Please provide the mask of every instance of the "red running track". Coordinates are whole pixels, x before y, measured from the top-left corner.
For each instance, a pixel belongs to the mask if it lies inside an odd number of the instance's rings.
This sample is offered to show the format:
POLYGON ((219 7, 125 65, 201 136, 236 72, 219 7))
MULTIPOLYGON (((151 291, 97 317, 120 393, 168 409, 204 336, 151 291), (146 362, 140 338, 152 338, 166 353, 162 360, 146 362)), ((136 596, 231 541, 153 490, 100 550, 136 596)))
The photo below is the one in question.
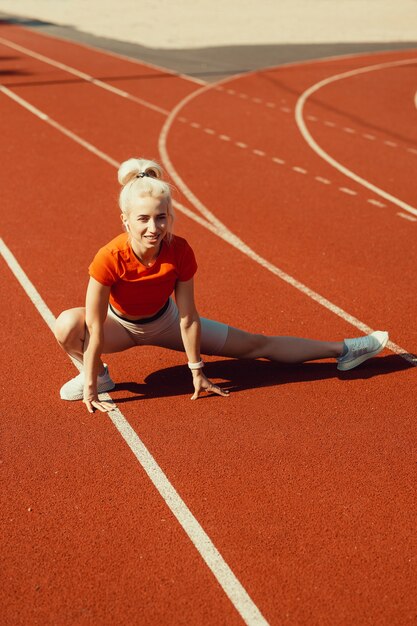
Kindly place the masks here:
MULTIPOLYGON (((358 334, 342 311, 371 327, 387 328, 394 343, 406 352, 416 352, 415 222, 413 216, 335 169, 308 145, 293 114, 304 91, 322 80, 373 65, 417 59, 415 51, 336 59, 277 68, 238 77, 206 89, 168 72, 11 26, 0 27, 1 83, 12 91, 0 93, 3 189, 2 238, 54 314, 83 301, 88 263, 99 246, 119 231, 115 162, 139 153, 162 159, 177 183, 177 200, 193 212, 189 218, 179 211, 177 230, 195 246, 199 262, 197 294, 200 313, 260 332, 336 338, 358 334), (229 244, 233 232, 256 253, 341 309, 341 317, 229 244), (209 212, 200 224, 192 218, 207 209, 224 224, 222 239, 208 228, 209 212), (74 73, 74 69, 127 92, 124 97, 74 73), (61 125, 53 126, 20 104, 29 103, 61 125), (109 156, 110 162, 75 141, 78 137, 109 156), (51 65, 52 59, 72 69, 51 65)), ((389 351, 353 372, 339 375, 331 361, 290 368, 269 363, 208 359, 208 374, 232 390, 230 398, 206 398, 190 403, 190 381, 182 355, 149 348, 107 358, 118 384, 112 397, 221 554, 259 612, 244 620, 251 624, 412 624, 416 613, 415 556, 415 368, 402 357, 389 351)), ((3 510, 3 619, 6 624, 238 624, 244 621, 107 416, 89 416, 82 405, 61 403, 57 389, 75 370, 53 341, 52 334, 6 264, 2 263, 3 322, 0 329, 8 375, 3 378, 3 467, 7 486, 3 510)), ((416 114, 412 63, 361 73, 325 85, 304 102, 303 119, 314 141, 344 167, 411 207, 417 206, 412 174, 417 140, 411 128, 416 114)))

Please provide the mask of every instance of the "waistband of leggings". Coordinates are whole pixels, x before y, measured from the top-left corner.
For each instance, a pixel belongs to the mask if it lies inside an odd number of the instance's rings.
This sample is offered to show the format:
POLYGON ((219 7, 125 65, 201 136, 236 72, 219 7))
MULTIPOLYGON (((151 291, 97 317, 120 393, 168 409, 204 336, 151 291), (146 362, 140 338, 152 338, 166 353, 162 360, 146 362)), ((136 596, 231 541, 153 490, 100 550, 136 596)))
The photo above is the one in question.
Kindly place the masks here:
POLYGON ((140 325, 149 323, 155 321, 161 317, 167 310, 169 306, 170 302, 170 297, 161 309, 154 315, 150 317, 137 319, 138 320, 132 320, 124 317, 117 313, 109 302, 109 307, 113 313, 116 317, 130 323, 140 325))

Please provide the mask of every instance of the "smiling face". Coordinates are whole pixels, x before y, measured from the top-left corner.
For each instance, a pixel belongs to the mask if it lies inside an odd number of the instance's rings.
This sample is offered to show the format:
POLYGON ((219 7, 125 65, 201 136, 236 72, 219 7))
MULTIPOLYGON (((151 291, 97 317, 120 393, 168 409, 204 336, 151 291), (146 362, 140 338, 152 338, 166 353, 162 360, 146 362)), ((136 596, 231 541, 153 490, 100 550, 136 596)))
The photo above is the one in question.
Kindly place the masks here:
POLYGON ((169 218, 166 199, 157 198, 149 196, 140 196, 130 202, 130 208, 127 215, 122 214, 121 217, 129 233, 132 247, 134 251, 139 257, 148 258, 156 256, 158 254, 162 241, 167 234, 169 218))

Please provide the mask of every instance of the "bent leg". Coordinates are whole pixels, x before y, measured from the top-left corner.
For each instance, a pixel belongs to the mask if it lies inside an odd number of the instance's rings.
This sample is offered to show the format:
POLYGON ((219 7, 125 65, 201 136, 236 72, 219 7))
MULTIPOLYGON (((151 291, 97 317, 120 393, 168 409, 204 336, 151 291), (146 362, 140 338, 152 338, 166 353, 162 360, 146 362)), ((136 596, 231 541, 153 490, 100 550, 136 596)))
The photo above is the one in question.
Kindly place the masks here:
POLYGON ((268 336, 249 333, 229 326, 227 338, 223 348, 217 354, 221 356, 239 358, 262 358, 287 363, 301 363, 307 361, 328 358, 338 358, 343 352, 343 342, 331 342, 319 341, 294 337, 268 336))
MULTIPOLYGON (((66 353, 82 364, 83 362, 83 355, 88 343, 89 334, 85 322, 85 307, 79 307, 71 309, 65 311, 59 315, 56 321, 54 332, 56 339, 66 353)), ((120 352, 135 346, 136 345, 126 329, 121 326, 117 321, 109 317, 107 317, 104 323, 103 330, 104 335, 103 346, 103 353, 109 353, 120 352)))

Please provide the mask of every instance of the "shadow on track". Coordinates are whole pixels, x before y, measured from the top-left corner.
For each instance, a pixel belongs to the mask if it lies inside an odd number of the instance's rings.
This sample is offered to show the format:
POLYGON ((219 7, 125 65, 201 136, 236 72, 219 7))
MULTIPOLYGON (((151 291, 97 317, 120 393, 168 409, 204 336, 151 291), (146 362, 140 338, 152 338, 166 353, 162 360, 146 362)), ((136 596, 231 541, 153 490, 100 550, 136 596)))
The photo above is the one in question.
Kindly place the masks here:
MULTIPOLYGON (((334 362, 314 362, 297 365, 289 365, 260 360, 226 360, 206 363, 205 372, 209 379, 234 393, 249 389, 316 381, 335 378, 346 380, 369 379, 414 367, 396 354, 369 361, 364 365, 350 371, 343 372, 338 371, 334 362)), ((143 383, 128 381, 117 383, 115 389, 111 392, 113 400, 118 404, 139 400, 186 395, 191 396, 192 387, 187 366, 182 365, 156 371, 146 377, 143 383), (122 394, 129 391, 129 396, 122 394)), ((211 397, 205 394, 201 398, 211 397)))

